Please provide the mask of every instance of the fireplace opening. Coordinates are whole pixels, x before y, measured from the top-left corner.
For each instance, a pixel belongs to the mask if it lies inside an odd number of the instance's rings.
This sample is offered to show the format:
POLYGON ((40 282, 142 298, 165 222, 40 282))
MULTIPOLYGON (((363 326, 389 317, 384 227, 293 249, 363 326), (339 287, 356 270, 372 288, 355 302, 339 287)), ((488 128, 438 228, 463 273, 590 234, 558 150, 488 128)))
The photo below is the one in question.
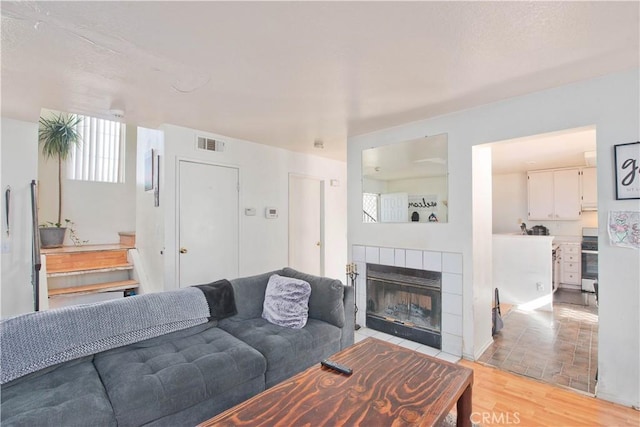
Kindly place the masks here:
POLYGON ((367 327, 427 345, 441 350, 441 273, 438 272, 372 264, 367 264, 367 298, 366 323, 367 327))

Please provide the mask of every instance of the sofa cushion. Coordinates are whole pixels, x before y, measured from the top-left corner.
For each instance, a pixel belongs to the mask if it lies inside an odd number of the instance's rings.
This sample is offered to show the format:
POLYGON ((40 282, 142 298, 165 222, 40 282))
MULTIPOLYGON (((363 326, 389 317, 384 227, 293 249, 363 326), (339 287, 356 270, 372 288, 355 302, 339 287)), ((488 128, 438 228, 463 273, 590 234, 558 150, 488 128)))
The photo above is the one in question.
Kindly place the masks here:
POLYGON ((219 321, 219 327, 237 337, 259 351, 267 359, 266 385, 269 387, 303 370, 340 350, 341 330, 329 323, 309 318, 305 327, 301 329, 291 329, 272 324, 262 318, 246 319, 233 317, 219 321))
POLYGON ((282 275, 306 281, 311 285, 311 295, 309 301, 309 317, 327 322, 340 328, 344 327, 345 323, 344 298, 344 286, 339 280, 321 277, 303 273, 290 268, 283 268, 282 275))
POLYGON ((311 288, 308 282, 301 280, 274 274, 269 279, 266 290, 263 308, 262 318, 276 325, 297 329, 304 327, 307 321, 308 315, 308 304, 311 288))
POLYGON ((253 318, 260 318, 263 310, 263 305, 266 288, 269 278, 274 274, 282 274, 282 270, 280 270, 248 277, 244 277, 230 280, 234 289, 236 303, 236 307, 238 312, 237 317, 246 319, 253 318))
POLYGON ((20 378, 2 386, 1 402, 1 426, 116 426, 116 418, 103 386, 92 362, 92 355, 84 358, 60 364, 20 378))
POLYGON ((95 355, 94 363, 103 381, 112 404, 119 426, 136 426, 151 422, 167 415, 181 411, 217 395, 223 395, 229 389, 264 375, 266 364, 261 354, 244 343, 215 326, 215 322, 194 327, 95 355))

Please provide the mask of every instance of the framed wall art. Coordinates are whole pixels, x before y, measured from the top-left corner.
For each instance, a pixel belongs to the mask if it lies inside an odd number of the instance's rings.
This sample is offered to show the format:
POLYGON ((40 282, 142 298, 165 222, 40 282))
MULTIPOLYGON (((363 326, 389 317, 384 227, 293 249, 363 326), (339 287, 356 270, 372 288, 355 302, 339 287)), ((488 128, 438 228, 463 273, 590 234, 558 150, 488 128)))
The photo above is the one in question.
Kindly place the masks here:
POLYGON ((156 173, 157 175, 156 166, 157 166, 155 160, 156 154, 156 150, 150 149, 145 153, 144 168, 144 191, 150 191, 154 190, 156 181, 156 173))
POLYGON ((624 144, 614 145, 615 170, 616 182, 616 200, 631 199, 640 199, 640 142, 633 142, 624 144))
POLYGON ((153 179, 154 187, 154 206, 157 207, 161 204, 159 199, 160 197, 160 155, 155 154, 154 157, 154 171, 155 171, 153 179))

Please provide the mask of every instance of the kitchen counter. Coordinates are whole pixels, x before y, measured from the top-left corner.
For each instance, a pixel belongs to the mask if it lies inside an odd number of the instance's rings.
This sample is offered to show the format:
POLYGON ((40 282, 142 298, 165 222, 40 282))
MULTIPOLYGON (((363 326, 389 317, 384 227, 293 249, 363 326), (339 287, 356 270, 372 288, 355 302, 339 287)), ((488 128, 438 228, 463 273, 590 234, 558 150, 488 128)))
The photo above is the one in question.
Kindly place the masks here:
MULTIPOLYGON (((525 239, 549 239, 553 240, 557 238, 558 238, 558 236, 548 235, 524 235, 519 232, 517 232, 512 233, 507 233, 493 234, 494 237, 516 238, 525 239)), ((569 236, 559 236, 562 238, 567 237, 571 237, 569 236)))
POLYGON ((564 235, 560 236, 555 236, 554 241, 554 243, 562 244, 563 243, 580 243, 582 240, 582 236, 575 236, 564 235))
POLYGON ((493 239, 493 285, 499 289, 501 301, 525 309, 538 309, 552 311, 552 248, 555 236, 526 235, 518 234, 494 234, 493 239))

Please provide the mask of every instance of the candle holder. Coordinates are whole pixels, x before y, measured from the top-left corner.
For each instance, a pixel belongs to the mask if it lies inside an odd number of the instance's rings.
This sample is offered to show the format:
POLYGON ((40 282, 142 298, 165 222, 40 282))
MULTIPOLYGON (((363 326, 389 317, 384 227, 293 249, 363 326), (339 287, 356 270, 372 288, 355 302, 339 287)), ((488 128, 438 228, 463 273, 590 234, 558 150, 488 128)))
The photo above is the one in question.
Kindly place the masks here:
POLYGON ((354 289, 354 320, 355 330, 359 330, 361 327, 357 322, 357 315, 358 311, 357 300, 357 278, 359 274, 357 271, 357 265, 354 263, 350 263, 346 265, 346 274, 351 285, 354 289))

